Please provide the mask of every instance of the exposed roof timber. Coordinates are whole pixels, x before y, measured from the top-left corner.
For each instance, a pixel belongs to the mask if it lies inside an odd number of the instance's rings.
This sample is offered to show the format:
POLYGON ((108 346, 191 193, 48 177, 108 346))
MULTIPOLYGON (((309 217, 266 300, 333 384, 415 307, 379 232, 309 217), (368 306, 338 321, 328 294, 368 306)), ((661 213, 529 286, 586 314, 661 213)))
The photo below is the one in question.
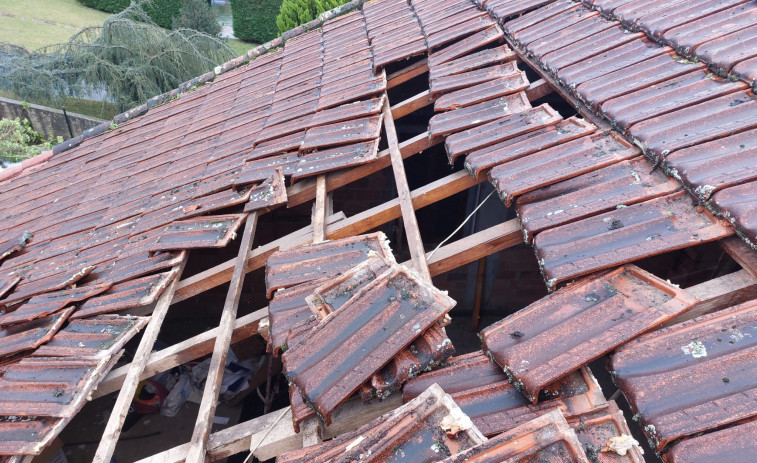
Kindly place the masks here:
POLYGON ((737 237, 732 237, 720 241, 721 245, 728 254, 748 272, 754 277, 757 278, 757 253, 751 248, 744 241, 737 237))
POLYGON ((175 278, 161 296, 158 301, 132 360, 117 399, 113 407, 95 456, 94 461, 106 462, 110 461, 119 437, 127 414, 139 382, 139 378, 147 362, 169 307, 180 278, 187 261, 186 257, 174 269, 177 273, 175 278))
POLYGON ((192 437, 187 460, 196 463, 204 463, 207 450, 207 444, 214 418, 222 380, 233 332, 246 271, 247 256, 250 252, 256 229, 258 216, 257 212, 252 212, 247 217, 240 247, 235 263, 232 277, 222 312, 217 335, 199 410, 192 437))
POLYGON ((421 60, 391 74, 387 76, 387 88, 390 89, 399 85, 413 78, 428 72, 428 63, 426 58, 421 60))
MULTIPOLYGON (((757 279, 744 270, 736 272, 688 288, 684 290, 702 301, 683 316, 667 324, 678 323, 684 320, 721 309, 757 297, 757 279)), ((208 461, 215 461, 249 449, 250 436, 263 435, 281 412, 273 412, 212 434, 208 446, 208 461)), ((334 415, 333 424, 323 429, 323 435, 326 439, 353 429, 399 405, 400 394, 394 394, 382 402, 363 404, 358 400, 345 403, 334 415)), ((291 425, 291 412, 287 413, 274 427, 255 452, 255 456, 262 461, 302 445, 301 436, 295 433, 291 425)), ((185 444, 140 461, 140 463, 151 462, 182 462, 189 444, 185 444)), ((450 266, 454 262, 472 261, 478 259, 467 257, 468 248, 456 246, 458 241, 440 249, 434 256, 444 255, 445 248, 456 247, 462 255, 451 255, 448 250, 450 266)), ((435 258, 430 263, 433 274, 435 258)), ((261 437, 253 437, 253 443, 261 437)))
POLYGON ((384 105, 384 127, 389 147, 391 163, 394 174, 394 179, 399 199, 406 236, 413 266, 427 282, 431 279, 421 236, 418 228, 418 224, 405 171, 403 158, 399 146, 399 142, 391 110, 388 105, 384 105))

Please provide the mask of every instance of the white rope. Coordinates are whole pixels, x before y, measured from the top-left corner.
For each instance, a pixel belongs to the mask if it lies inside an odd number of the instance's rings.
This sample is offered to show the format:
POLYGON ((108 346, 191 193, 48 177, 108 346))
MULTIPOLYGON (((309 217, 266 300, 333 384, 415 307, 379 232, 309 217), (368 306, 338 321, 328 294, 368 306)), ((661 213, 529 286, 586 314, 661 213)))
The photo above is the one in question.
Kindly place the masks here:
POLYGON ((467 217, 450 235, 446 238, 427 256, 427 260, 430 260, 434 253, 448 241, 469 221, 483 205, 494 193, 495 191, 494 189, 467 217))
POLYGON ((291 408, 291 406, 286 406, 282 411, 275 421, 270 425, 261 439, 259 439, 255 446, 251 447, 250 454, 246 458, 243 463, 247 463, 254 455, 254 453, 265 439, 266 439, 271 431, 280 420, 291 408))

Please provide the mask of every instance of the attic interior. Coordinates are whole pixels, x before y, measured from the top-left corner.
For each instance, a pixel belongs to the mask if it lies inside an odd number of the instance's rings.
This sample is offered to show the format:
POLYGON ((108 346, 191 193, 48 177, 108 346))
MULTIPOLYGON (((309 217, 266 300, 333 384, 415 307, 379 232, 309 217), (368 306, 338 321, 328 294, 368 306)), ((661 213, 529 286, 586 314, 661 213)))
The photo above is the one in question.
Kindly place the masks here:
MULTIPOLYGON (((458 303, 451 313, 452 323, 445 328, 458 355, 481 350, 479 331, 549 294, 531 246, 522 242, 434 276, 433 285, 447 292, 458 303)), ((506 206, 488 182, 482 182, 416 210, 418 225, 426 251, 434 249, 446 240, 455 241, 518 217, 514 208, 506 206)), ((642 259, 633 264, 684 289, 742 270, 720 243, 713 242, 642 259)), ((190 440, 197 413, 197 405, 188 403, 177 417, 135 414, 129 417, 115 454, 126 460, 140 460, 190 440)), ((164 323, 171 328, 161 331, 158 345, 171 346, 201 334, 218 325, 228 284, 224 284, 178 303, 169 312, 164 323)), ((392 167, 387 167, 330 192, 331 211, 351 217, 397 198, 392 167)), ((288 406, 287 388, 280 359, 274 359, 271 369, 271 384, 266 384, 267 375, 256 374, 257 387, 243 392, 221 411, 230 417, 227 423, 213 425, 214 432, 263 415, 265 406, 260 396, 272 387, 270 411, 288 406)), ((88 403, 61 435, 69 462, 90 461, 99 441, 97 430, 106 418, 116 397, 112 394, 88 403)), ((412 191, 456 173, 465 172, 462 157, 450 165, 444 145, 438 144, 405 160, 408 185, 412 191)), ((296 206, 278 208, 260 217, 253 244, 257 248, 309 226, 314 212, 314 202, 308 201, 296 206)), ((644 448, 646 462, 662 462, 649 445, 638 423, 629 419, 633 414, 607 371, 609 356, 605 356, 589 365, 607 399, 614 398, 625 414, 630 430, 644 448)), ((264 269, 260 268, 246 275, 238 311, 240 318, 267 306, 264 269)), ((225 248, 192 251, 184 275, 195 275, 235 258, 239 251, 239 240, 234 240, 225 248)), ((434 113, 432 105, 426 104, 405 115, 397 125, 400 143, 425 132, 434 113)), ((427 70, 387 91, 392 107, 429 92, 429 75, 427 70)), ((382 232, 390 239, 393 252, 400 263, 411 259, 401 216, 363 233, 382 232)), ((555 91, 543 86, 531 106, 547 103, 566 119, 578 114, 575 108, 555 91)), ((238 358, 265 359, 265 340, 259 333, 230 345, 238 358)), ((425 57, 387 66, 388 75, 424 63, 425 57)), ((118 365, 127 365, 141 338, 137 336, 127 344, 125 353, 118 365)), ((531 82, 539 81, 540 75, 521 60, 517 67, 525 72, 531 82)), ((243 462, 250 452, 246 451, 218 461, 243 462)), ((382 133, 380 149, 387 148, 386 134, 382 133)), ((218 213, 241 212, 241 205, 218 213)), ((496 42, 478 50, 495 48, 496 42)))
POLYGON ((754 244, 757 180, 757 102, 748 46, 757 5, 737 0, 696 8, 684 2, 628 2, 624 0, 356 0, 118 118, 114 123, 70 141, 0 179, 0 200, 31 188, 40 191, 31 206, 47 210, 33 221, 17 207, 5 212, 0 239, 0 326, 8 327, 0 370, 0 431, 15 437, 0 445, 4 461, 31 461, 58 435, 68 461, 276 461, 460 461, 493 452, 503 461, 586 463, 698 463, 714 461, 752 462, 757 411, 746 397, 754 392, 757 278, 754 244), (92 363, 79 383, 63 383, 62 367, 92 363), (36 326, 54 320, 40 341, 36 326), (6 400, 11 390, 25 401, 6 400), (195 117, 200 107, 213 117, 195 117))

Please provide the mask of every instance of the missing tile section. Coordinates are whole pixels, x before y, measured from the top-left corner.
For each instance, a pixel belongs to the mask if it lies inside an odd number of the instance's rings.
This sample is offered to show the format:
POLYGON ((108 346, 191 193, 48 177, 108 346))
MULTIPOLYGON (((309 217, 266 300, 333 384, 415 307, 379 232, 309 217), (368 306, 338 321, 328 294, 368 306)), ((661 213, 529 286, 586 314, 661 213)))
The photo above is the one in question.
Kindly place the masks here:
POLYGON ((277 463, 295 463, 337 461, 363 461, 367 462, 410 461, 421 463, 439 461, 447 456, 457 454, 485 442, 486 438, 471 424, 469 419, 454 402, 438 385, 432 385, 415 399, 357 429, 324 443, 280 455, 277 459, 277 463), (459 428, 457 433, 451 438, 442 427, 451 424, 459 428))
POLYGON ((483 347, 511 378, 514 385, 534 404, 538 401, 540 390, 550 383, 605 354, 627 341, 685 312, 695 304, 696 299, 677 288, 634 266, 626 266, 597 277, 585 279, 544 298, 482 331, 483 347), (516 331, 524 334, 515 339, 509 334, 516 331))

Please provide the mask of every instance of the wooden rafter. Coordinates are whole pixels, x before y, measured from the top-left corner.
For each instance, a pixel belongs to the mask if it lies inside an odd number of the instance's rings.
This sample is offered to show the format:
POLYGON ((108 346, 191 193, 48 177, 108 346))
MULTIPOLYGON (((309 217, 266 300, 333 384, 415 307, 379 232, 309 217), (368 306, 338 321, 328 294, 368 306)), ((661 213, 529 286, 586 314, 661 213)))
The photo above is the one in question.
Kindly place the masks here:
POLYGON ((386 134, 395 183, 397 190, 407 239, 413 266, 427 282, 431 280, 422 240, 419 230, 405 171, 403 158, 401 154, 392 112, 388 105, 385 105, 383 122, 386 134))
POLYGON ((109 463, 116 446, 127 414, 138 385, 143 370, 147 362, 164 320, 187 260, 186 256, 181 263, 172 270, 176 272, 174 279, 160 297, 153 311, 150 321, 145 329, 136 352, 127 372, 116 401, 113 407, 102 437, 97 449, 93 462, 98 463, 109 463))
POLYGON ((215 414, 221 384, 229 348, 231 341, 238 307, 246 272, 246 264, 251 250, 257 224, 257 212, 253 212, 247 217, 238 255, 236 259, 231 281, 223 309, 209 369, 197 418, 186 460, 192 463, 204 463, 207 449, 207 444, 215 414))

